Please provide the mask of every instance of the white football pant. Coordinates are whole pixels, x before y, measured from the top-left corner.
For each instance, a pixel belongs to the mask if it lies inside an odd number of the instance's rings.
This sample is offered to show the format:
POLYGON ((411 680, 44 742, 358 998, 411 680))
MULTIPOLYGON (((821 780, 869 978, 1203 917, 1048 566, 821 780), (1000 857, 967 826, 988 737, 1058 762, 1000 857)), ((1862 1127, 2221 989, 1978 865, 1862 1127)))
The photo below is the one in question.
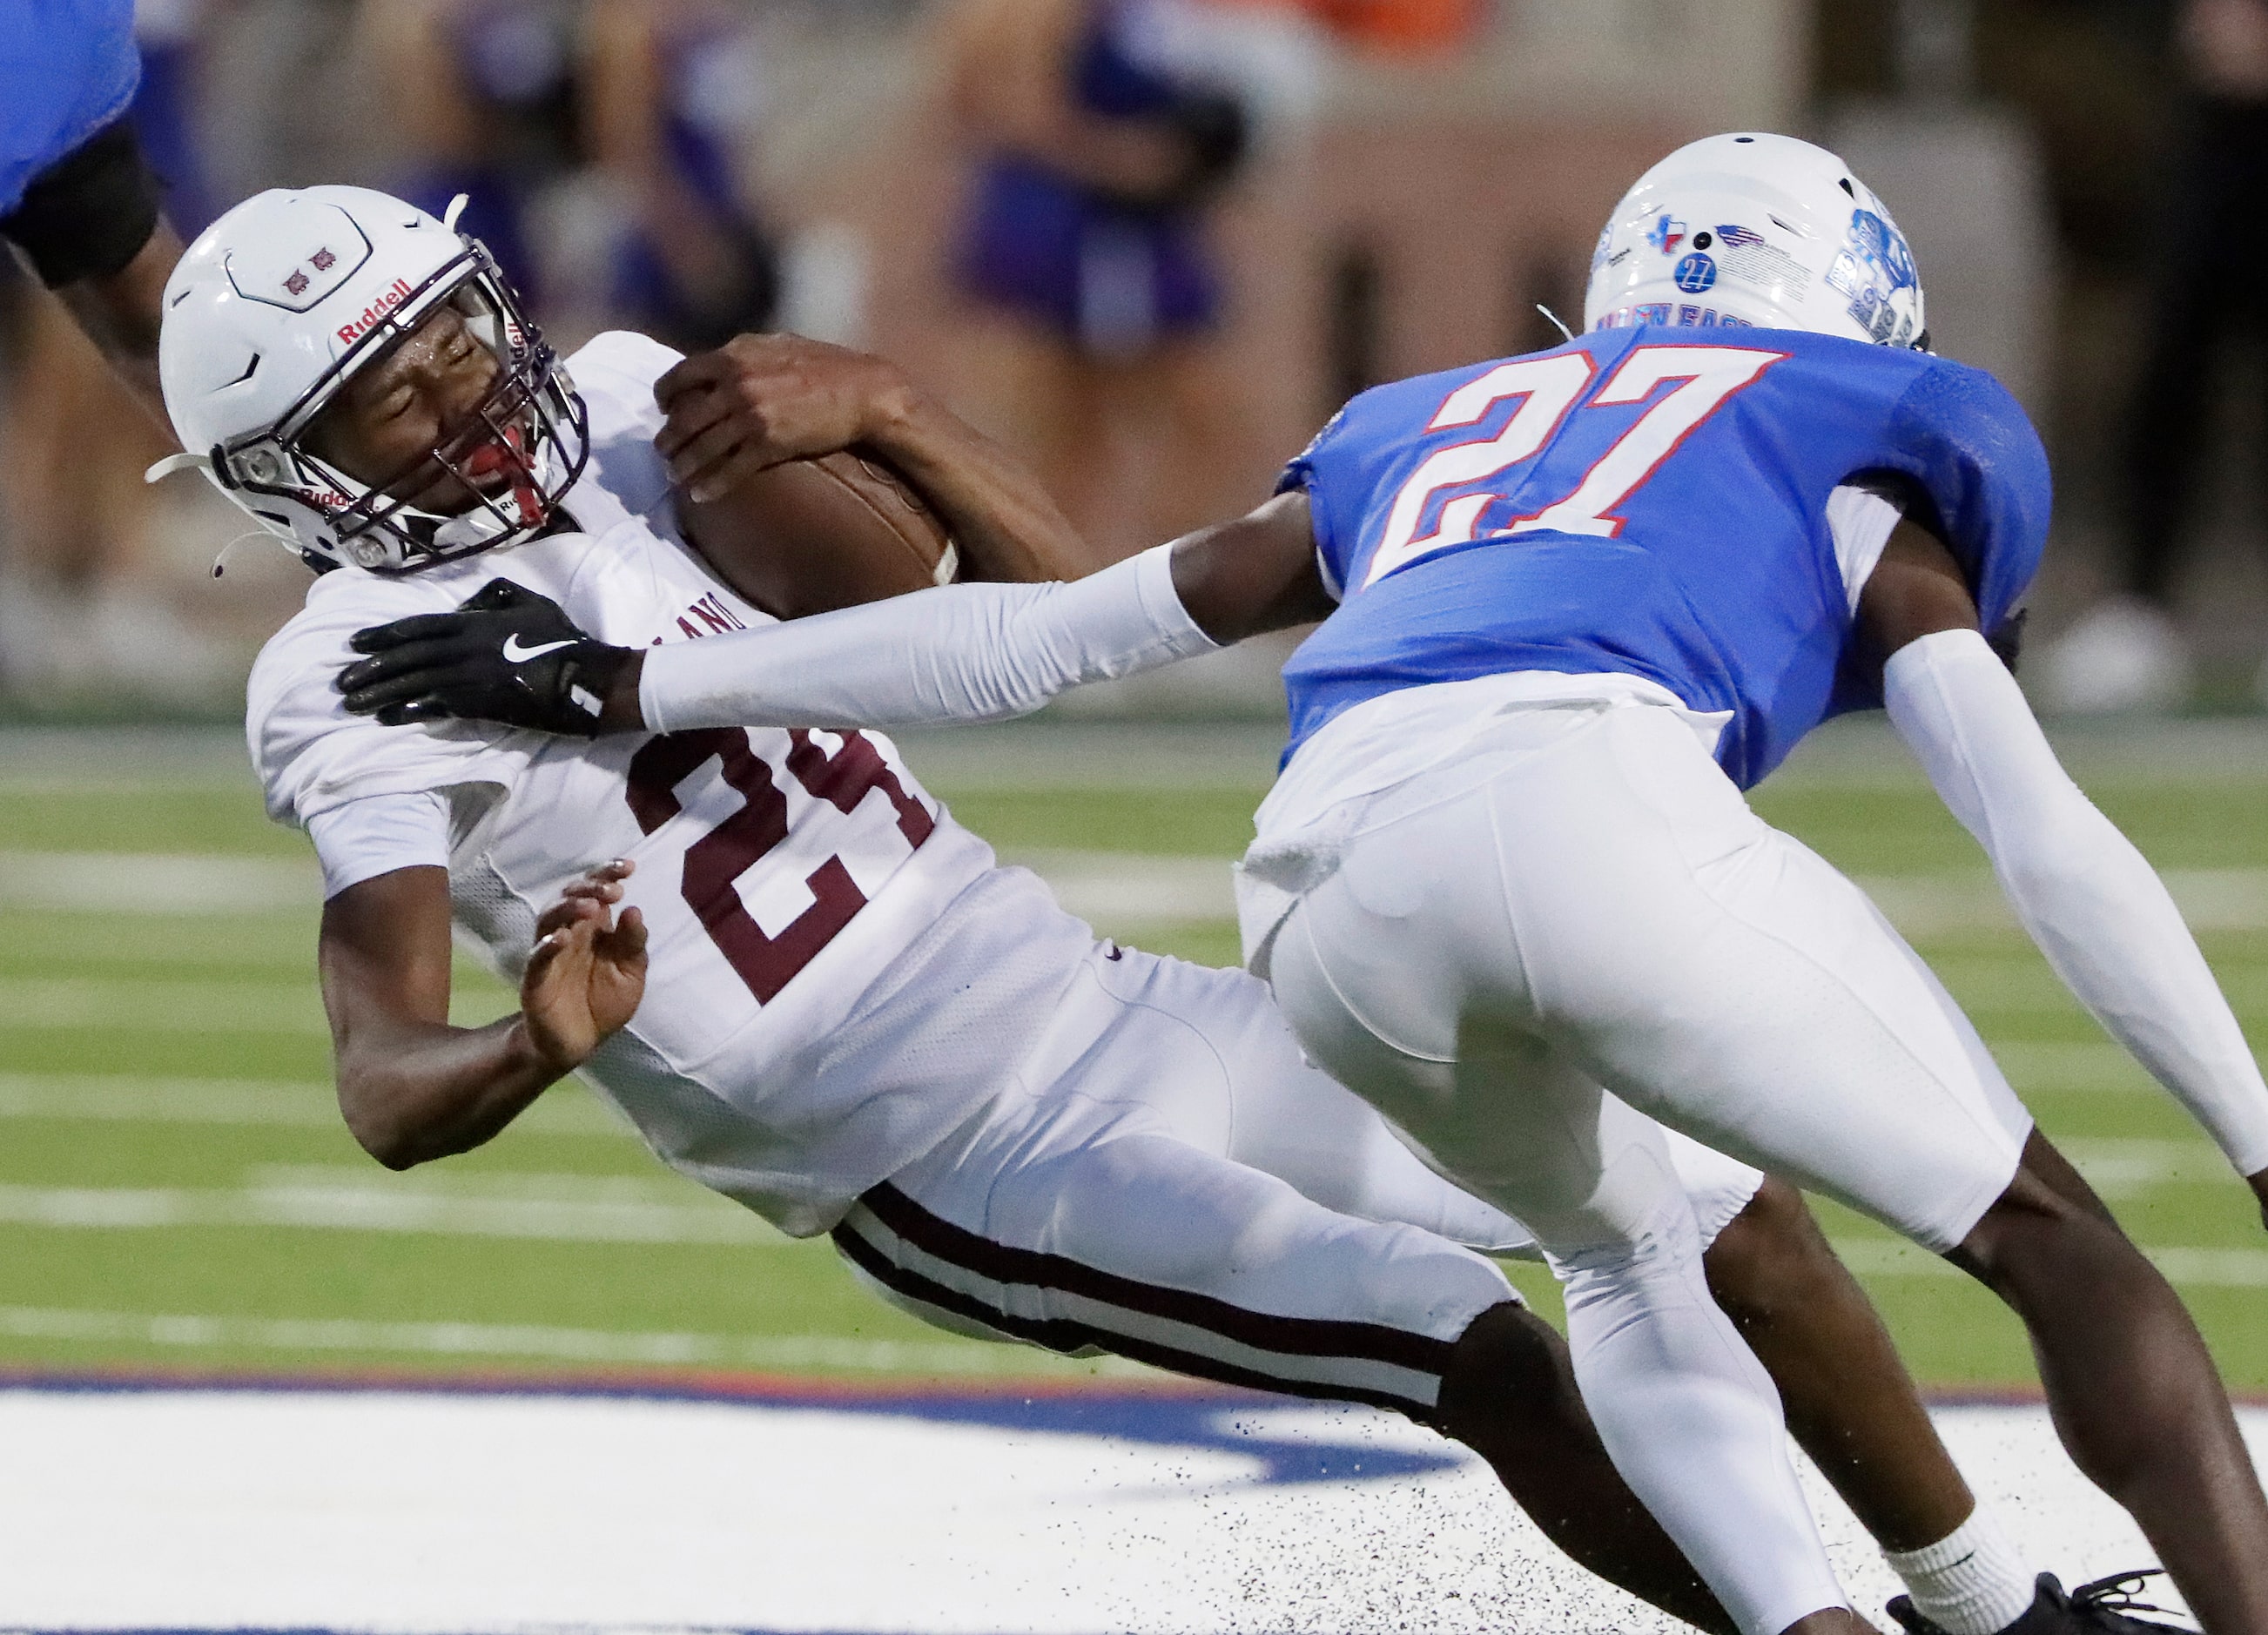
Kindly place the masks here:
MULTIPOLYGON (((1523 1227, 1430 1170, 1373 1108, 1305 1061, 1264 984, 1242 971, 1211 969, 1102 944, 1083 963, 1036 1048, 991 1104, 926 1155, 863 1196, 834 1233, 839 1251, 888 1299, 939 1327, 1082 1355, 1106 1350, 1189 1374, 1306 1396, 1363 1401, 1430 1418, 1451 1349, 1476 1316, 1515 1296, 1498 1269, 1473 1248, 1513 1255, 1535 1252, 1523 1227)), ((1762 1179, 1753 1169, 1681 1141, 1679 1157, 1709 1237, 1743 1209, 1762 1179)))
POLYGON ((1269 968, 1281 1008, 1311 1056, 1413 1135, 1452 1175, 1530 1226, 1565 1287, 1578 1379, 1616 1462, 1746 1631, 1770 1635, 1812 1610, 1844 1602, 1790 1468, 1777 1392, 1708 1292, 1700 1269, 1701 1233, 1656 1118, 1711 1145, 1852 1204, 1938 1251, 1958 1243, 2013 1178, 2030 1121, 1947 993, 1860 892, 1809 850, 1761 821, 1675 711, 1625 705, 1524 711, 1489 731, 1460 759, 1369 799, 1331 875, 1304 895, 1276 934, 1269 968))

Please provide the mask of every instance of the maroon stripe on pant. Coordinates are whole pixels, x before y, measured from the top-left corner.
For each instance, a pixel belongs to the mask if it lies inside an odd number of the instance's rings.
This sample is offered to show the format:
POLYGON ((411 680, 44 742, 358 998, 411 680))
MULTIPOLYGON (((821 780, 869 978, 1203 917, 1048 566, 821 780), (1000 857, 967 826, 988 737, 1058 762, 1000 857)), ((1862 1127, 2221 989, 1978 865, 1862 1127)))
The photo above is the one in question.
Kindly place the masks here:
POLYGON ((834 1228, 832 1240, 844 1256, 879 1283, 906 1298, 979 1323, 1007 1336, 1068 1355, 1093 1347, 1188 1376, 1310 1399, 1354 1402, 1397 1411, 1424 1423, 1431 1423, 1435 1410, 1430 1404, 1388 1391, 1337 1382, 1287 1378, 1227 1362, 1213 1357, 1068 1319, 1033 1319, 1005 1312, 966 1292, 956 1290, 899 1264, 845 1222, 834 1228))

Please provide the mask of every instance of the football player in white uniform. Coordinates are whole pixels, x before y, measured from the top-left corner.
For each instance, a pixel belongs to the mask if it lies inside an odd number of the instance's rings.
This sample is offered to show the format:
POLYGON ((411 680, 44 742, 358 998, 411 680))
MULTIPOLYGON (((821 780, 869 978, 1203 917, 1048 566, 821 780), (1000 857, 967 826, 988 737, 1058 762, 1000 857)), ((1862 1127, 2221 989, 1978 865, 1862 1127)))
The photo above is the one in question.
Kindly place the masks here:
MULTIPOLYGON (((1731 1624, 1613 1470, 1572 1384, 1564 1348, 1474 1248, 1519 1253, 1533 1242, 1517 1224, 1440 1180, 1370 1108, 1304 1062, 1258 981, 1102 944, 928 798, 882 738, 794 729, 589 737, 621 653, 770 622, 704 567, 700 551, 730 553, 734 450, 756 422, 843 444, 858 424, 944 514, 973 573, 1030 580, 1091 567, 1043 495, 872 359, 777 341, 684 365, 638 336, 603 335, 573 358, 575 384, 521 317, 479 246, 383 195, 320 188, 247 201, 200 238, 172 281, 163 357, 168 401, 192 460, 320 571, 305 608, 267 645, 252 676, 247 731, 272 814, 308 829, 327 874, 320 961, 345 1118, 372 1155, 398 1168, 479 1145, 571 1070, 624 1112, 665 1162, 800 1235, 825 1232, 882 1293, 940 1326, 1071 1351, 1104 1349, 1209 1378, 1395 1407, 1476 1447, 1556 1542, 1618 1583, 1707 1628, 1731 1624), (458 674, 460 703, 568 734, 350 714, 339 690, 364 626, 408 635, 467 606, 504 667, 458 674), (452 922, 521 986, 521 1013, 480 1030, 447 1025, 452 922), (656 435, 700 469, 707 505, 677 499, 656 435), (881 433, 861 419, 884 396, 908 411, 881 433), (688 405, 665 427, 656 381, 688 405)), ((1779 1372, 1800 1433, 1936 1610, 2032 1589, 1945 1457, 1873 1316, 1792 1194, 1727 1159, 1677 1145, 1721 1295, 1779 1372), (1961 1572, 1916 1550, 1962 1528, 1999 1543, 1961 1572)), ((2087 1627, 2088 1610, 2043 1597, 2026 1631, 2087 1627)))

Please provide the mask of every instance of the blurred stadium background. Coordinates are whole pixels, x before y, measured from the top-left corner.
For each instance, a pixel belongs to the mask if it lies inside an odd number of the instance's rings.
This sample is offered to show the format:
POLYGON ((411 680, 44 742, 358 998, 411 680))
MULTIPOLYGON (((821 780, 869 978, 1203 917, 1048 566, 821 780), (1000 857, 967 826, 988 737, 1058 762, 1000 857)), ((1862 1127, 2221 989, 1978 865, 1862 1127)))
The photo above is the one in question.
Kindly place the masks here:
MULTIPOLYGON (((144 135, 187 234, 224 205, 263 186, 341 180, 394 187, 438 206, 460 188, 563 344, 625 320, 694 342, 755 320, 882 350, 1046 470, 1084 525, 1125 550, 1250 500, 1337 403, 1361 386, 1553 339, 1538 302, 1578 322, 1589 246, 1607 207, 1645 164, 1690 136, 1744 125, 1799 131, 1837 145, 1896 209, 1925 270, 1937 345, 1998 372, 2036 415, 2057 458, 2057 537, 2035 605, 2036 651, 2127 587, 2138 393, 2181 260, 2209 259, 2213 299, 2231 321, 2187 371, 2202 396, 2179 441, 2202 461, 2161 600, 2180 651, 2118 649, 2142 701, 2169 709, 2251 711, 2268 614, 2260 531, 2264 394, 2243 283, 2262 260, 2248 199, 2267 152, 2268 9, 2239 0, 1157 0, 1155 48, 1247 108, 1254 140, 1199 217, 1224 288, 1215 322, 1155 339, 1101 314, 1075 345, 1035 341, 967 270, 977 173, 1002 139, 985 26, 1078 0, 143 0, 144 135), (2203 247, 2188 196, 2201 130, 2219 153, 2233 226, 2203 247), (653 245, 702 241, 710 264, 656 269, 653 245)), ((229 718, 250 652, 299 595, 301 570, 259 541, 193 479, 144 492, 136 474, 161 450, 30 280, 0 283, 0 713, 18 718, 229 718)), ((1273 707, 1264 658, 1083 708, 1273 707)))
MULTIPOLYGON (((1224 280, 1218 320, 1164 348, 1120 332, 1035 344, 952 273, 985 124, 962 0, 166 0, 143 6, 152 144, 187 228, 261 186, 333 180, 475 194, 502 211, 545 321, 566 345, 615 322, 652 322, 691 341, 736 315, 884 351, 1056 476, 1084 524, 1126 550, 1253 499, 1340 400, 1371 382, 1549 342, 1548 306, 1574 323, 1596 224, 1634 174, 1679 141, 1729 127, 1787 129, 1837 145, 1897 211, 1917 249, 1940 350, 1998 372, 2040 421, 2058 470, 2058 519, 2032 637, 2046 652, 2130 589, 2133 423, 2196 120, 2268 99, 2268 4, 2228 0, 1174 0, 1169 49, 1246 107, 1256 139, 1203 216, 1224 280), (692 151, 724 157, 686 205, 719 247, 707 304, 638 305, 637 243, 671 240, 692 151)), ((662 1171, 582 1092, 564 1086, 489 1149, 405 1177, 369 1165, 336 1122, 312 960, 318 881, 305 843, 264 821, 232 729, 251 654, 302 594, 305 571, 192 482, 144 490, 138 473, 164 449, 32 281, 0 268, 0 1367, 16 1373, 796 1374, 1063 1380, 1099 1367, 954 1339, 901 1317, 854 1286, 823 1242, 798 1244, 662 1171)), ((2205 1139, 2075 1007, 2004 913, 1981 860, 1876 723, 1828 733, 1759 799, 1764 812, 1866 880, 1976 1015, 2020 1087, 2183 1289, 2235 1386, 2268 1392, 2268 1241, 2205 1139)), ((2268 1028, 2268 739, 2255 681, 2268 642, 2258 342, 2238 327, 2207 345, 2193 536, 2159 608, 2086 652, 2134 683, 2109 699, 2049 665, 2040 693, 2080 778, 2169 876, 2249 1029, 2268 1028)), ((1112 935, 1201 960, 1235 959, 1227 880, 1278 746, 1272 655, 1261 652, 1078 699, 1028 725, 911 741, 910 759, 962 817, 1112 935)), ((1988 1297, 1852 1217, 1830 1223, 1933 1387, 2022 1388, 2033 1376, 2020 1330, 1988 1297)), ((2262 247, 2241 238, 2214 251, 2240 316, 2262 247)), ((493 1015, 510 997, 468 967, 462 1006, 493 1015)))

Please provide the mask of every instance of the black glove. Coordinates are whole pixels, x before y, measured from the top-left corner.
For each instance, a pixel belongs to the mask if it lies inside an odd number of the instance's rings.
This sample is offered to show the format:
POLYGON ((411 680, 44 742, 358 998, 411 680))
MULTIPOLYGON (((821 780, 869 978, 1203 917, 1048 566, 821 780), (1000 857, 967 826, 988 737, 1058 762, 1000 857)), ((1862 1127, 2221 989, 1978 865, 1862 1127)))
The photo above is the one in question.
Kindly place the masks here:
POLYGON ((375 716, 385 725, 446 718, 483 719, 562 735, 595 737, 608 689, 635 652, 591 639, 552 600, 501 577, 489 583, 453 613, 414 616, 357 631, 350 643, 356 652, 371 655, 342 671, 336 682, 350 712, 375 716))

